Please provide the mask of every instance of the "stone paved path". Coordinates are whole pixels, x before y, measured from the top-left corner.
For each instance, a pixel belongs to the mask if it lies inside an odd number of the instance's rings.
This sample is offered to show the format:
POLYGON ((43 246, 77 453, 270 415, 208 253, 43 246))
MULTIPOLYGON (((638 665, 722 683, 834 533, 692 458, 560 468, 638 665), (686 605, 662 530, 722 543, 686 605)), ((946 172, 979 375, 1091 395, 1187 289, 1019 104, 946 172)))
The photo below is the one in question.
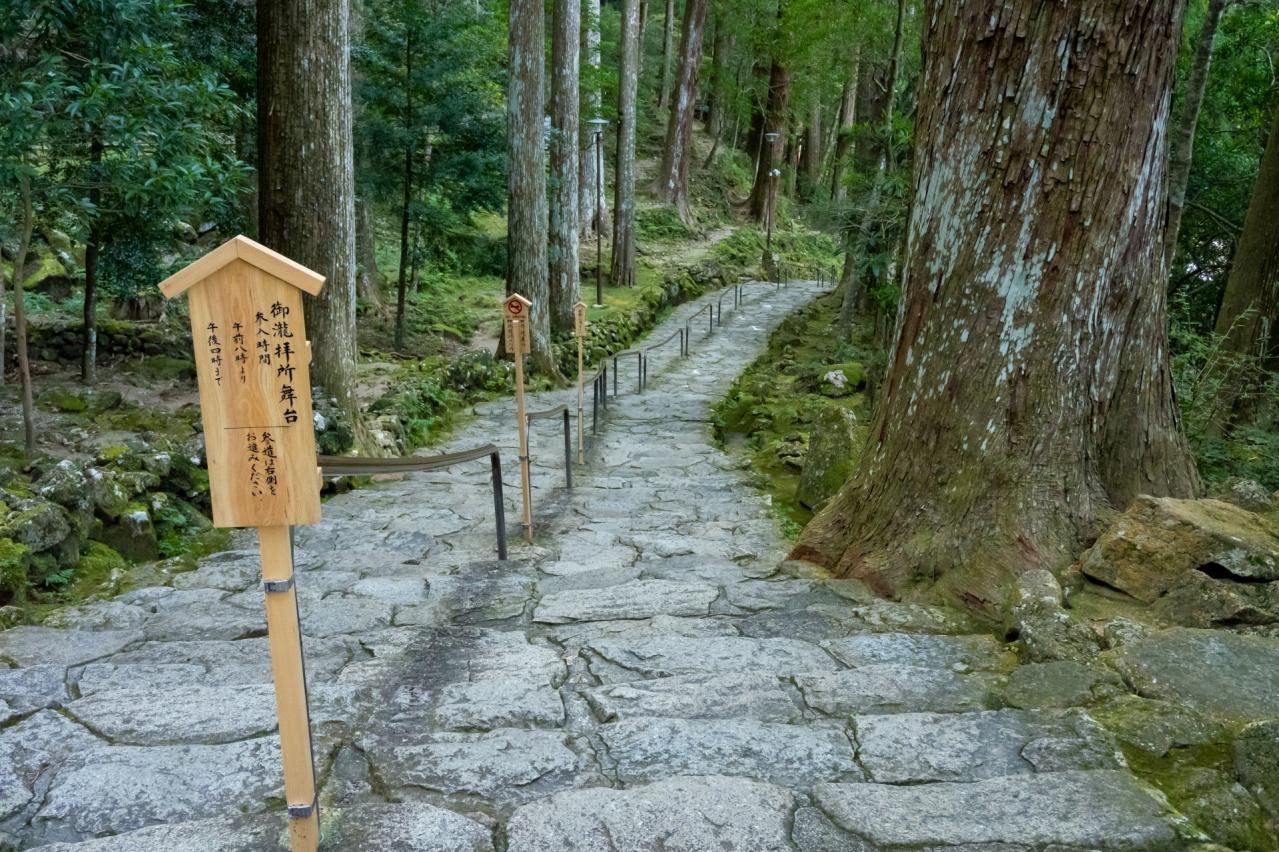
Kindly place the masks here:
MULTIPOLYGON (((677 359, 674 345, 653 359, 648 393, 633 395, 634 373, 626 369, 606 426, 572 494, 563 489, 562 437, 542 422, 533 437, 537 545, 513 543, 512 562, 495 561, 486 463, 381 484, 328 501, 322 525, 298 530, 295 547, 327 848, 345 850, 802 850, 1048 850, 1177 848, 1177 822, 1161 799, 1129 772, 1113 740, 1081 709, 1007 709, 1002 690, 1014 660, 1005 647, 950 611, 873 601, 853 582, 823 580, 781 561, 787 544, 744 470, 711 443, 708 408, 761 349, 771 328, 818 289, 805 282, 782 291, 751 284, 748 301, 712 338, 695 331, 692 359, 677 359)), ((212 556, 169 588, 149 588, 54 615, 47 625, 0 632, 0 847, 87 850, 253 850, 278 848, 283 826, 279 763, 256 551, 247 535, 236 550, 212 556)), ((512 403, 486 404, 449 450, 493 439, 504 450, 509 518, 516 520, 512 403)), ((681 307, 652 337, 660 340, 700 305, 681 307)), ((538 398, 533 409, 569 399, 563 392, 538 398)))

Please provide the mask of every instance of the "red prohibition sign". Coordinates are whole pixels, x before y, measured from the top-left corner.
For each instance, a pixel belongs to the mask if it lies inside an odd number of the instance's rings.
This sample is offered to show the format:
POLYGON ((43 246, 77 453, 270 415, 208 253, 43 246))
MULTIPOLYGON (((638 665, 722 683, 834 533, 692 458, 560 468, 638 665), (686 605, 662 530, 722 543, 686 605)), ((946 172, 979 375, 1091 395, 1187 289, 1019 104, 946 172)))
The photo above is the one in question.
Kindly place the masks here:
POLYGON ((518 316, 522 314, 523 310, 523 304, 518 301, 513 300, 507 303, 508 311, 512 316, 518 316))

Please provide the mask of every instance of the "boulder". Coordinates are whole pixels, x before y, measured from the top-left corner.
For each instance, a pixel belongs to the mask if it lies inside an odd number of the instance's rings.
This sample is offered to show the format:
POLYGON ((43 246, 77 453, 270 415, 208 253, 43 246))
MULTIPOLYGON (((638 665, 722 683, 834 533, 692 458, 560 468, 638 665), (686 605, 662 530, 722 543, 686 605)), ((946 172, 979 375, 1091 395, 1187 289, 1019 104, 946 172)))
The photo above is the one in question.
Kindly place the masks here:
POLYGON ((64 555, 68 560, 73 556, 78 557, 78 540, 70 517, 65 509, 51 502, 33 499, 17 510, 9 512, 0 523, 0 538, 8 538, 19 544, 26 546, 33 555, 55 550, 61 562, 64 555))
POLYGON ((851 411, 830 404, 820 410, 811 429, 808 451, 804 459, 798 490, 798 498, 801 504, 815 510, 820 509, 841 488, 851 472, 858 444, 857 418, 851 411))
POLYGON ((1234 740, 1234 765, 1238 779, 1257 799, 1272 821, 1279 821, 1279 720, 1271 720, 1252 724, 1241 730, 1234 740))
POLYGON ((1057 661, 1072 661, 1086 663, 1096 658, 1101 650, 1101 639, 1096 633, 1075 619, 1062 605, 1062 590, 1053 574, 1043 568, 1024 572, 1017 580, 1011 592, 1005 625, 1008 635, 1018 638, 1021 655, 1026 662, 1038 663, 1057 661))
POLYGON ((1275 497, 1263 486, 1254 480, 1232 477, 1212 486, 1209 493, 1211 497, 1230 503, 1253 512, 1267 512, 1275 507, 1275 497))
POLYGON ((1279 538, 1270 524, 1261 516, 1235 505, 1218 500, 1189 500, 1140 496, 1119 519, 1081 558, 1080 567, 1084 574, 1146 602, 1153 602, 1174 587, 1187 571, 1198 569, 1215 577, 1248 582, 1279 580, 1279 538))
POLYGON ((1279 581, 1267 583, 1239 583, 1215 578, 1199 571, 1188 571, 1166 593, 1153 604, 1153 610, 1162 620, 1172 624, 1189 627, 1230 627, 1242 625, 1259 625, 1279 622, 1279 581))
POLYGON ((157 559, 159 555, 158 541, 149 511, 141 504, 131 503, 121 514, 117 523, 104 528, 98 535, 101 541, 125 557, 137 563, 157 559))
POLYGON ((822 373, 819 391, 824 395, 835 398, 844 397, 865 386, 865 369, 862 363, 851 362, 829 367, 822 373))

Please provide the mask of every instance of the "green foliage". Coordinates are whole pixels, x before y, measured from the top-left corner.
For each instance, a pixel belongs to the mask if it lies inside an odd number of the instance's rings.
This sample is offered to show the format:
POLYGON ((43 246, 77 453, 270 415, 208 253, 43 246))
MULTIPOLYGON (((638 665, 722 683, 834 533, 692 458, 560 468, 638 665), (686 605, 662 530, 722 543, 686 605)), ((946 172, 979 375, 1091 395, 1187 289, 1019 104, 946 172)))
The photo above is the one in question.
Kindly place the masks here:
POLYGON ((636 213, 636 226, 638 238, 642 241, 670 241, 687 239, 692 235, 680 218, 677 210, 669 205, 639 209, 636 213))
POLYGON ((16 599, 22 599, 26 594, 30 564, 30 551, 26 546, 15 542, 8 538, 0 538, 0 605, 16 599))

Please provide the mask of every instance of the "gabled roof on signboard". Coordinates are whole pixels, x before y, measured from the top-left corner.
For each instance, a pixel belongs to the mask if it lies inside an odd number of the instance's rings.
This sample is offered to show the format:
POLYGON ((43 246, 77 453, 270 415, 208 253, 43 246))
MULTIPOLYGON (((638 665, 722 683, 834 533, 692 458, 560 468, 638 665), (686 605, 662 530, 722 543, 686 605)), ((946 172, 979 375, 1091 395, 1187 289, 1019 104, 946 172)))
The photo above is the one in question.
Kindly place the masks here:
POLYGON ((325 281, 323 276, 240 234, 206 254, 159 284, 159 289, 166 299, 172 299, 235 260, 241 260, 311 295, 318 295, 325 281))

